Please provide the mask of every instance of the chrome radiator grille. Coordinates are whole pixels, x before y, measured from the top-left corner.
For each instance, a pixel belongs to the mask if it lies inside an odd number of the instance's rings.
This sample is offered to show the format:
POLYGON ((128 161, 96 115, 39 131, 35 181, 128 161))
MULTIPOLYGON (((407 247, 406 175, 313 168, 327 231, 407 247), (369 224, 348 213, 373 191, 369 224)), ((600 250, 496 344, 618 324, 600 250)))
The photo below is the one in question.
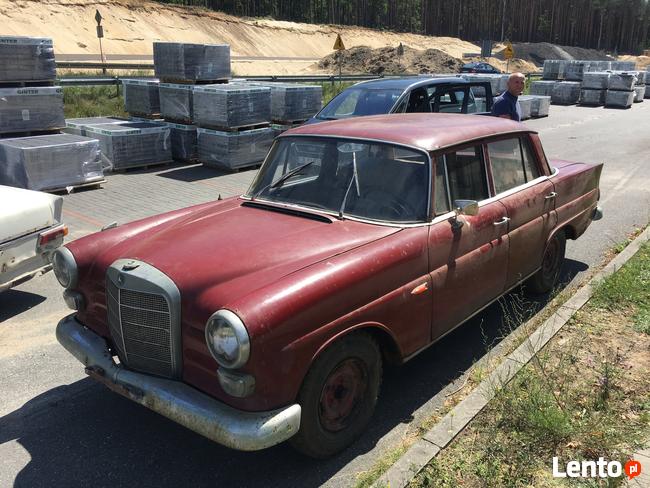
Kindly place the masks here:
MULTIPOLYGON (((109 270, 106 281, 106 293, 109 329, 120 359, 128 368, 165 377, 176 377, 178 363, 174 354, 180 349, 178 327, 170 308, 170 303, 163 293, 150 293, 157 287, 137 276, 137 271, 133 274, 119 272, 114 264, 109 270)), ((147 278, 151 278, 151 273, 147 273, 147 278)))

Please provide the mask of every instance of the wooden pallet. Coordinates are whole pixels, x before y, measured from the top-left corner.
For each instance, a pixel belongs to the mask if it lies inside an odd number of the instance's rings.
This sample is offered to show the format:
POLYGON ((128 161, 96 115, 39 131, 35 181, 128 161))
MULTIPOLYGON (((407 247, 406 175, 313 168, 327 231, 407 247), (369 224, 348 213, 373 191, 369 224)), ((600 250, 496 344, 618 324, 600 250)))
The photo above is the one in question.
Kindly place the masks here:
POLYGON ((20 131, 14 132, 0 133, 0 140, 2 139, 19 138, 36 136, 61 134, 61 131, 63 128, 59 129, 55 129, 36 131, 20 131))
POLYGON ((75 184, 64 187, 60 187, 45 189, 41 191, 51 193, 64 193, 69 194, 81 189, 85 189, 100 188, 102 184, 106 183, 106 179, 102 177, 101 179, 87 182, 83 183, 75 184))
POLYGON ((231 78, 224 78, 212 80, 190 80, 173 78, 165 77, 160 77, 160 83, 182 84, 189 85, 197 85, 220 84, 225 84, 229 82, 231 78))
POLYGON ((191 119, 179 119, 169 118, 165 117, 164 119, 165 121, 173 124, 186 125, 194 125, 191 119))
POLYGON ((13 80, 11 81, 0 81, 0 88, 15 88, 38 87, 48 87, 55 86, 56 82, 55 80, 13 80))
POLYGON ((301 125, 307 121, 307 119, 302 119, 298 120, 285 121, 281 120, 274 120, 271 122, 272 124, 283 125, 287 125, 294 126, 301 125))
POLYGON ((227 127, 212 125, 208 125, 202 124, 200 127, 212 130, 220 131, 225 132, 240 132, 257 129, 270 127, 270 123, 261 123, 259 124, 247 125, 243 126, 227 127))
POLYGON ((161 119, 161 115, 159 114, 144 114, 134 113, 132 112, 128 114, 132 117, 133 117, 150 120, 154 122, 158 122, 161 120, 155 120, 157 119, 161 119))

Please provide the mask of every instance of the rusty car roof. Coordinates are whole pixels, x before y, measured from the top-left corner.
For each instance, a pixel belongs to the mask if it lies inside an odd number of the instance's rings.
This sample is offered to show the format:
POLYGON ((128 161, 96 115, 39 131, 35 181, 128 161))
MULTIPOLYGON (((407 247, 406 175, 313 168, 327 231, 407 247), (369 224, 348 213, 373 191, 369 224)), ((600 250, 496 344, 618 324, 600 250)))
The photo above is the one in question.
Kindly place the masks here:
POLYGON ((284 132, 280 137, 299 135, 330 136, 376 140, 417 147, 430 151, 466 142, 500 134, 530 132, 536 132, 523 124, 506 119, 497 117, 462 114, 430 113, 412 113, 408 114, 391 114, 372 116, 347 118, 310 125, 304 125, 284 132))

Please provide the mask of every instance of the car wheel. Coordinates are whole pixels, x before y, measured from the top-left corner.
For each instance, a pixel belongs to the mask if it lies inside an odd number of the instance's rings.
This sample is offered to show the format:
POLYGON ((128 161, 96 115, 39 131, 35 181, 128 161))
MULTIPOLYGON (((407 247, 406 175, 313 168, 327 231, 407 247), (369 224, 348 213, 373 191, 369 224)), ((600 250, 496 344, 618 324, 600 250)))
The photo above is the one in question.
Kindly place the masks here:
POLYGON ((380 387, 382 371, 381 355, 377 344, 367 333, 354 333, 334 343, 317 358, 305 378, 298 399, 302 409, 300 430, 290 441, 294 448, 311 457, 318 458, 327 458, 343 450, 358 438, 365 429, 374 411, 380 387))
POLYGON ((533 293, 542 294, 551 291, 556 284, 562 267, 565 255, 566 239, 565 235, 563 231, 559 231, 553 237, 547 245, 544 254, 541 267, 536 274, 532 276, 528 283, 528 287, 533 293))

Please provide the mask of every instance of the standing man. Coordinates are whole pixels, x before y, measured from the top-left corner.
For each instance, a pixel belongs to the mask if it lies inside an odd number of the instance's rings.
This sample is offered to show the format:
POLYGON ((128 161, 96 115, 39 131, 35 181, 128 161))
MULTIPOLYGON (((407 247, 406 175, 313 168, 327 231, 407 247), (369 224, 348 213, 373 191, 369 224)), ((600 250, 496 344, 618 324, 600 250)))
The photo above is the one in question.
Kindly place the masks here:
POLYGON ((514 73, 509 76, 507 87, 507 91, 495 98, 491 111, 491 115, 499 117, 506 118, 516 121, 521 121, 522 113, 518 98, 523 92, 525 84, 525 76, 521 73, 514 73))

